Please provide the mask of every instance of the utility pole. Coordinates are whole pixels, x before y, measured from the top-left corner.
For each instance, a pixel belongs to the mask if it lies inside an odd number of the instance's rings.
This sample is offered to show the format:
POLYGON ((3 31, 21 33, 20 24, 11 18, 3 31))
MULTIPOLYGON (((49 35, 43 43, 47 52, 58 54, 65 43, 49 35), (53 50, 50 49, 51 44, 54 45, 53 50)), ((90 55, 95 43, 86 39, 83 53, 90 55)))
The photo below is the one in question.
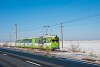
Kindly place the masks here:
MULTIPOLYGON (((17 24, 15 24, 16 30, 16 40, 17 42, 17 24)), ((15 44, 16 47, 16 42, 15 44)))
POLYGON ((63 47, 63 27, 61 22, 61 37, 62 49, 63 47))
POLYGON ((11 33, 10 35, 10 48, 11 46, 11 33))

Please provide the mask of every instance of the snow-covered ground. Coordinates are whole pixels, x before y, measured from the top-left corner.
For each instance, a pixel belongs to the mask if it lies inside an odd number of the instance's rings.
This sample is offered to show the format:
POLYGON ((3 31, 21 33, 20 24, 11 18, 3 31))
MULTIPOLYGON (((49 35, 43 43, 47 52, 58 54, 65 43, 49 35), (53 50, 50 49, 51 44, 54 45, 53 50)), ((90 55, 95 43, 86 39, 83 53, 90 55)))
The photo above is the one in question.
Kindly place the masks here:
POLYGON ((100 56, 93 55, 85 53, 77 52, 76 53, 72 52, 50 52, 51 56, 54 56, 58 58, 69 59, 73 60, 82 61, 88 62, 91 63, 89 62, 93 63, 100 64, 100 56))
POLYGON ((0 46, 15 46, 15 42, 0 42, 0 46))
POLYGON ((70 49, 72 45, 77 46, 79 47, 81 51, 88 53, 92 53, 91 52, 95 54, 100 54, 100 40, 88 40, 84 41, 63 41, 63 49, 62 47, 61 40, 60 43, 60 50, 70 51, 68 50, 70 49))
POLYGON ((62 43, 60 40, 60 50, 62 51, 66 51, 68 52, 63 52, 59 53, 61 52, 57 53, 56 52, 50 53, 56 55, 58 57, 69 58, 79 60, 84 60, 82 59, 90 61, 97 63, 99 63, 100 65, 100 40, 87 40, 85 41, 63 41, 63 49, 62 47, 62 43), (74 49, 75 47, 76 51, 75 53, 74 51, 73 53, 72 48, 74 49))

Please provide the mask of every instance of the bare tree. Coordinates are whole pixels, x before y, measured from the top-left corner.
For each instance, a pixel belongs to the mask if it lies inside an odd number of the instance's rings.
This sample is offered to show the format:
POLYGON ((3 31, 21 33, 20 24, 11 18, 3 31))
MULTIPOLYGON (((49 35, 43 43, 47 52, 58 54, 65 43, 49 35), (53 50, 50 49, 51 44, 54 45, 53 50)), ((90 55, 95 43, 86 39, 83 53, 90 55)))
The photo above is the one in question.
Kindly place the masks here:
POLYGON ((68 50, 68 51, 73 52, 80 52, 81 50, 79 46, 80 45, 75 45, 71 44, 71 45, 68 50))

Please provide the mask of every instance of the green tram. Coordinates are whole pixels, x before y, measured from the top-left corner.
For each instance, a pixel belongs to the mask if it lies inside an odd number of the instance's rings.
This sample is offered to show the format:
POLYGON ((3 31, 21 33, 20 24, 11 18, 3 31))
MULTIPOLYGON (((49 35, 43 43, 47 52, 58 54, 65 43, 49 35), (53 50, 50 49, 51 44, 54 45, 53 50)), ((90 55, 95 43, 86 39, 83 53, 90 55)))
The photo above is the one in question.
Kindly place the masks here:
POLYGON ((35 37, 32 38, 28 39, 30 38, 24 39, 16 40, 16 47, 27 48, 32 48, 41 49, 45 49, 52 50, 59 49, 59 37, 55 36, 51 36, 45 35, 47 36, 35 37))

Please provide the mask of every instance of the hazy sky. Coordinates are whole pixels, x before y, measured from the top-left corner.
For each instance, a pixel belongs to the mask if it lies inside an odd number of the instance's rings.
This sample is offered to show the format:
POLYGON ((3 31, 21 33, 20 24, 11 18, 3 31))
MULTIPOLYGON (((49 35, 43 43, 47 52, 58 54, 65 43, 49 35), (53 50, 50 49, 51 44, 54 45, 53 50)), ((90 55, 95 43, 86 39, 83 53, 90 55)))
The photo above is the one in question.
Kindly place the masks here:
MULTIPOLYGON (((70 23, 65 23, 63 24, 64 38, 66 40, 88 40, 100 39, 100 5, 100 0, 0 0, 0 41, 9 41, 10 37, 10 33, 13 41, 15 40, 15 24, 19 25, 18 26, 18 38, 22 38, 36 36, 42 35, 42 34, 46 32, 44 32, 44 28, 40 28, 39 29, 39 27, 48 26, 58 24, 65 22, 67 22, 75 19, 79 19, 78 21, 74 21, 70 23), (84 17, 88 17, 85 19, 79 20, 84 17), (94 17, 89 18, 88 16, 92 16, 94 17), (94 15, 99 15, 97 16, 93 16, 94 15)), ((58 25, 56 26, 51 27, 47 30, 49 30, 48 34, 54 34, 59 36, 60 38, 60 25, 58 25)))

